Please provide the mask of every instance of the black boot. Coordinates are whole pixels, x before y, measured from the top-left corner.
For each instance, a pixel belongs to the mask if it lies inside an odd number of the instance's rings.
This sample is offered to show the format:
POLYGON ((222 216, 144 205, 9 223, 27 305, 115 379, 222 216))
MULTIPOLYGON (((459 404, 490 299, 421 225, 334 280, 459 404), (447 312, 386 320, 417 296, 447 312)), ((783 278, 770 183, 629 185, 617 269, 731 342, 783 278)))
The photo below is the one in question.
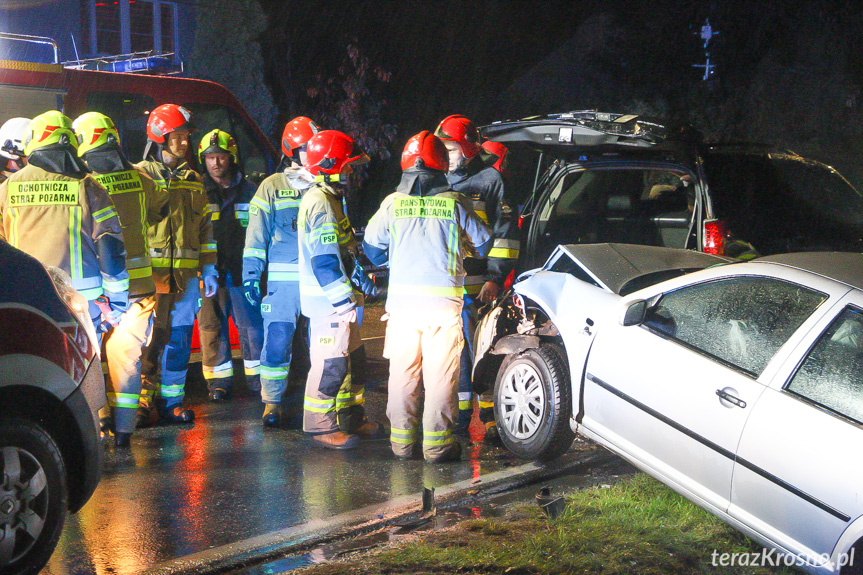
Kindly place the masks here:
POLYGON ((190 409, 184 408, 181 406, 177 406, 172 408, 167 408, 160 410, 160 420, 170 423, 186 423, 194 421, 195 417, 195 413, 190 409))
POLYGON ((281 425, 281 412, 279 404, 265 404, 265 409, 262 418, 263 426, 267 428, 279 428, 281 425))
POLYGON ((130 441, 132 434, 123 432, 117 432, 114 436, 114 443, 115 447, 122 448, 130 448, 130 441))

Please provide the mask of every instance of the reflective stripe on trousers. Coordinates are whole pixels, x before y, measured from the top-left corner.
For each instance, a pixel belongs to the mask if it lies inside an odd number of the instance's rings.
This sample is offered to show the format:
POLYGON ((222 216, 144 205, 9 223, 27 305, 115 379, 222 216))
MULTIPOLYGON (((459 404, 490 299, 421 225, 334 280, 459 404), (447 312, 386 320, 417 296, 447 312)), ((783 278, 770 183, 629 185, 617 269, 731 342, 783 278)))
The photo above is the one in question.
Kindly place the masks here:
POLYGON ((424 403, 422 408, 423 452, 427 459, 441 455, 454 440, 451 434, 455 425, 458 406, 457 386, 460 354, 463 346, 461 316, 457 312, 447 317, 440 314, 403 314, 392 314, 387 323, 384 356, 390 360, 387 412, 393 430, 402 430, 391 438, 391 446, 395 455, 410 456, 411 442, 406 441, 409 432, 417 429, 420 398, 424 395, 424 403))

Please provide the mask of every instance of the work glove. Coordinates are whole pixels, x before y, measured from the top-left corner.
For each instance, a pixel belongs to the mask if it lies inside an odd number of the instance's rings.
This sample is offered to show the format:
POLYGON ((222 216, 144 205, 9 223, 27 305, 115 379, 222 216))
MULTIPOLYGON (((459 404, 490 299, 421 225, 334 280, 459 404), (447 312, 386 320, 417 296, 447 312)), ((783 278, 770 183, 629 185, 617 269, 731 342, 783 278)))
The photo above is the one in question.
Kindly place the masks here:
POLYGON ((101 317, 102 321, 99 330, 106 332, 120 323, 123 314, 127 308, 127 304, 120 302, 111 302, 108 297, 104 295, 100 295, 95 301, 101 312, 101 317))
POLYGON ((218 288, 218 284, 217 277, 213 275, 207 275, 202 278, 204 287, 204 297, 213 297, 217 292, 218 288))
POLYGON ((257 280, 247 280, 243 282, 243 294, 247 301, 254 307, 257 307, 261 304, 262 296, 260 289, 260 282, 257 280))
POLYGON ((362 265, 356 260, 351 277, 351 283, 365 295, 371 298, 377 296, 377 289, 374 280, 365 271, 362 265))

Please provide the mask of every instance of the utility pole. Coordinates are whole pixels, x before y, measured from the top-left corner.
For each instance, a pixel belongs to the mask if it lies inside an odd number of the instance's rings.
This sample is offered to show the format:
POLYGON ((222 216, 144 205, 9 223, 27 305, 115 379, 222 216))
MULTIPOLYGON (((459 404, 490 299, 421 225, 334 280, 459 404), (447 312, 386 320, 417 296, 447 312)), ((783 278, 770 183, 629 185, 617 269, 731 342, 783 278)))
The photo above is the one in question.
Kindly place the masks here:
POLYGON ((713 75, 715 71, 715 65, 710 63, 710 57, 709 44, 712 38, 720 34, 720 31, 714 30, 709 21, 709 19, 705 19, 705 23, 701 28, 700 32, 695 32, 704 42, 703 47, 705 60, 705 64, 694 64, 691 66, 698 68, 704 68, 704 73, 702 78, 703 82, 709 80, 713 75))

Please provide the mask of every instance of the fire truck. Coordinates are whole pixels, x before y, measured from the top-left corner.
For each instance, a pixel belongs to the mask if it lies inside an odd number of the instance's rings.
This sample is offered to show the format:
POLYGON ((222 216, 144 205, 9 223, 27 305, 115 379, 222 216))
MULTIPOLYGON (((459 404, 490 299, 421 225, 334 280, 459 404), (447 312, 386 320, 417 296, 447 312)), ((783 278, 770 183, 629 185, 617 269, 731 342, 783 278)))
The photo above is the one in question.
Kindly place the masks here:
MULTIPOLYGON (((125 154, 133 163, 141 160, 146 141, 146 123, 150 109, 165 103, 180 104, 191 111, 200 136, 216 128, 228 131, 238 141, 240 165, 246 174, 269 174, 274 171, 279 158, 273 146, 233 94, 223 86, 214 82, 166 75, 165 55, 133 54, 108 58, 60 63, 56 42, 49 38, 0 33, 0 41, 28 42, 53 48, 53 63, 0 60, 0 125, 11 117, 32 117, 51 109, 59 110, 72 119, 85 112, 96 111, 111 117, 118 129, 125 154)), ((193 135, 193 148, 198 149, 193 135)))
MULTIPOLYGON (((230 132, 238 142, 240 168, 248 175, 267 176, 275 171, 279 157, 274 147, 232 93, 222 85, 214 82, 174 76, 165 62, 171 60, 171 54, 153 55, 143 53, 61 63, 56 42, 51 38, 0 33, 0 41, 24 42, 47 47, 53 52, 53 63, 41 63, 25 61, 0 60, 0 124, 13 117, 31 118, 48 110, 59 110, 72 119, 88 111, 100 112, 112 118, 118 130, 124 153, 133 162, 141 161, 147 140, 146 127, 149 112, 158 105, 169 103, 182 105, 192 112, 198 138, 216 128, 230 132)), ((193 133, 189 156, 190 164, 195 167, 197 142, 193 133)), ((238 348, 238 335, 232 322, 230 326, 232 346, 238 348)), ((193 350, 199 347, 196 328, 193 339, 193 350)))

